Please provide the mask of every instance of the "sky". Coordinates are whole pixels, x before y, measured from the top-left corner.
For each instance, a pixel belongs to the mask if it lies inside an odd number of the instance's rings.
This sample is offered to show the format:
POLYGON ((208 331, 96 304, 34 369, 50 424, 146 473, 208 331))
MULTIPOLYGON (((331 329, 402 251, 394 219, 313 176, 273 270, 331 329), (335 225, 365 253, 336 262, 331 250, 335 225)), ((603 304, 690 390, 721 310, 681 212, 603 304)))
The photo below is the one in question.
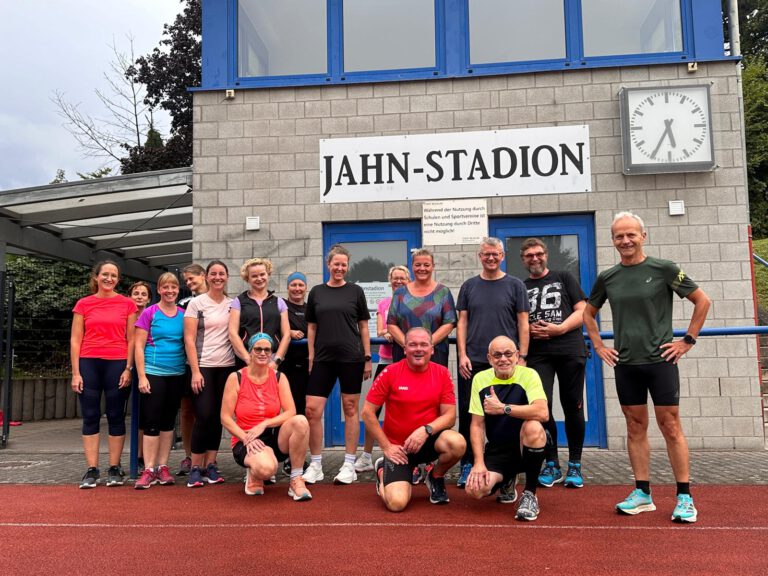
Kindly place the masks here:
MULTIPOLYGON (((63 92, 68 102, 79 103, 81 111, 98 118, 107 116, 94 92, 96 88, 109 89, 102 75, 109 71, 113 44, 124 53, 131 49, 127 36, 133 36, 135 56, 148 53, 160 43, 164 23, 171 23, 184 6, 177 0, 0 0, 0 191, 47 184, 55 177, 57 169, 63 169, 70 181, 78 179, 77 172, 90 172, 104 165, 103 159, 85 157, 74 137, 63 127, 64 122, 51 99, 56 91, 63 92)), ((157 113, 154 118, 162 134, 167 134, 168 117, 157 113)))

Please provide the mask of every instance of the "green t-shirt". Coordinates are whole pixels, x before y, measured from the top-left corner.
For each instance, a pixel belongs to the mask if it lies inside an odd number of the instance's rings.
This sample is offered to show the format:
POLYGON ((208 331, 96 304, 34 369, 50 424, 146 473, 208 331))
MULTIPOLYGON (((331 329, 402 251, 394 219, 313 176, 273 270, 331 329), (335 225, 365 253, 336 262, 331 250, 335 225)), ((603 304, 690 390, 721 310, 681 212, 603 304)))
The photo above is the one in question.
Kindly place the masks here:
POLYGON ((673 340, 672 322, 673 292, 683 299, 699 287, 673 262, 648 256, 642 263, 630 266, 620 264, 600 273, 588 300, 593 307, 600 308, 607 299, 612 310, 615 340, 614 346, 619 352, 619 364, 645 364, 663 362, 660 346, 673 340))

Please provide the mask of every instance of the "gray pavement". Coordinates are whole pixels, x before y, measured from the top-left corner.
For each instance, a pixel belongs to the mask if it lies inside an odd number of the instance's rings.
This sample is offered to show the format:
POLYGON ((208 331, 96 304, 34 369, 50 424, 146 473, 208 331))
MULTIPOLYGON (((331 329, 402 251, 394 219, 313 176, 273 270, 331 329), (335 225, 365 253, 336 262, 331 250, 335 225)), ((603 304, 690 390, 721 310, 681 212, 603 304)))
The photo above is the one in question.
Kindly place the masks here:
MULTIPOLYGON (((80 435, 80 419, 27 422, 20 427, 11 427, 7 449, 0 449, 0 484, 73 484, 78 482, 85 470, 80 435)), ((756 451, 696 451, 691 453, 691 476, 693 484, 721 484, 768 485, 768 450, 756 451)), ((626 451, 586 449, 582 459, 585 484, 613 485, 632 483, 632 476, 626 451)), ((670 484, 674 481, 665 451, 656 449, 652 453, 651 480, 653 484, 670 484)), ((242 478, 242 469, 232 460, 228 438, 223 438, 219 461, 221 471, 228 480, 242 478)), ((343 460, 343 449, 328 449, 324 453, 325 482, 331 482, 343 460)), ((181 450, 173 450, 169 464, 174 471, 184 455, 181 450)), ((102 426, 102 469, 106 469, 106 422, 102 426)), ((359 482, 373 482, 373 473, 359 474, 359 482)), ((122 465, 128 471, 128 447, 127 442, 122 465)), ((450 480, 456 477, 457 467, 448 474, 450 480)), ((279 473, 277 482, 285 482, 286 478, 279 473)), ((567 453, 561 452, 561 459, 567 459, 567 453)))

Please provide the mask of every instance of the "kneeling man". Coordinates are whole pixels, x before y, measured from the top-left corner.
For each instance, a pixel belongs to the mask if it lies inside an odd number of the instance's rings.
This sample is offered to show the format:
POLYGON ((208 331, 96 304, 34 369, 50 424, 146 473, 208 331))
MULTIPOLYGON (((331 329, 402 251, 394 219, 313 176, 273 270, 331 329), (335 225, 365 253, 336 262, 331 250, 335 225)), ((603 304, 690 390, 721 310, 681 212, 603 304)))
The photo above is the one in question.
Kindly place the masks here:
POLYGON ((447 368, 430 361, 433 351, 430 332, 422 328, 412 328, 405 334, 404 359, 387 367, 375 380, 367 396, 362 415, 367 431, 381 447, 384 457, 377 460, 375 466, 377 492, 390 511, 399 512, 406 507, 411 497, 413 468, 419 464, 431 462, 437 459, 437 463, 427 477, 426 483, 430 493, 430 503, 445 504, 449 502, 443 476, 463 456, 466 446, 464 438, 452 429, 456 419, 456 403, 453 382, 447 368), (385 403, 386 408, 383 430, 379 423, 376 412, 385 403))
POLYGON ((497 500, 503 503, 513 503, 516 499, 515 478, 520 471, 525 472, 527 482, 515 515, 518 520, 534 521, 538 516, 539 510, 536 492, 539 471, 544 458, 544 450, 547 439, 542 423, 548 420, 547 398, 538 374, 533 370, 518 364, 518 351, 514 342, 506 336, 499 336, 490 342, 487 358, 493 368, 477 373, 472 382, 469 411, 472 415, 470 435, 475 460, 466 487, 468 493, 478 499, 502 490, 497 500))

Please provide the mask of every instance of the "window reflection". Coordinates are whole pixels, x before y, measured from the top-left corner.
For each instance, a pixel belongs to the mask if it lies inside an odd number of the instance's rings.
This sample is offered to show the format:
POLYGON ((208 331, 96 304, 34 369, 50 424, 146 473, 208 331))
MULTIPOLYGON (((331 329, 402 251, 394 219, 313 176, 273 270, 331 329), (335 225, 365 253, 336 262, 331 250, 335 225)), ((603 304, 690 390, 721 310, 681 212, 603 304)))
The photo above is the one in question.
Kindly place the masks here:
MULTIPOLYGON (((547 245, 548 259, 547 267, 551 270, 564 270, 570 272, 575 278, 580 279, 579 262, 579 252, 578 235, 574 234, 566 235, 538 235, 534 237, 541 239, 547 245)), ((522 237, 507 237, 505 242, 507 273, 522 279, 528 278, 528 272, 523 265, 520 256, 520 246, 529 236, 522 237)))

